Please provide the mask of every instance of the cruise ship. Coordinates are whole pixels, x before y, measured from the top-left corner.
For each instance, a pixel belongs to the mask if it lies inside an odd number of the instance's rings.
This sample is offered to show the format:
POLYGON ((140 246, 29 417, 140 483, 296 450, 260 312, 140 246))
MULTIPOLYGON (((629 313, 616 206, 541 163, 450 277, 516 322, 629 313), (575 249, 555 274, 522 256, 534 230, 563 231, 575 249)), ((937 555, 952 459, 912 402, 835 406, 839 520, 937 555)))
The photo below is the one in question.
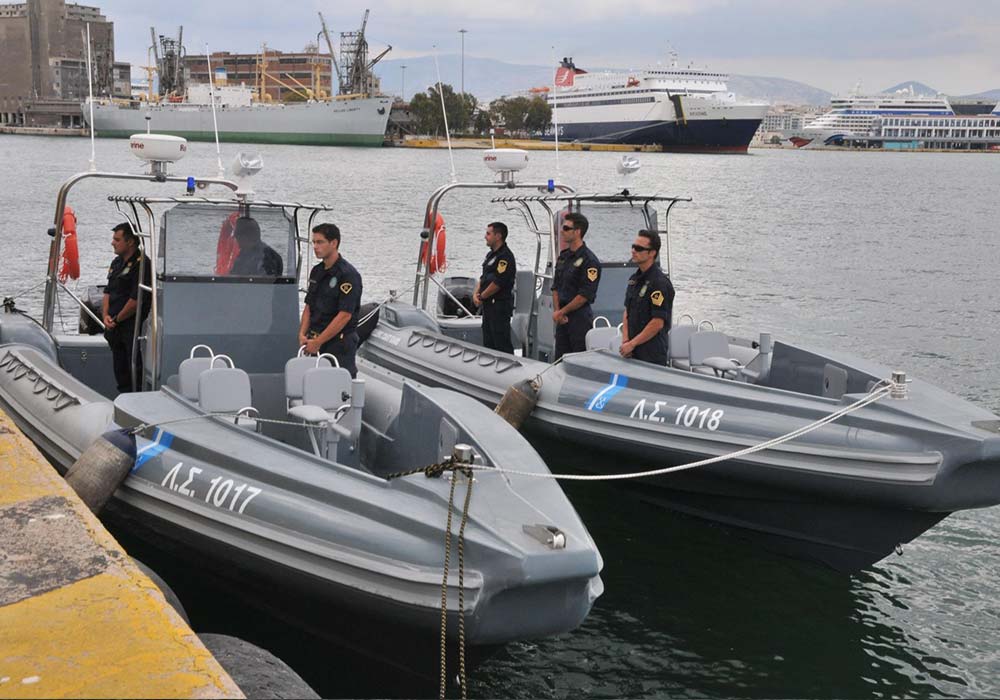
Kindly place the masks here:
POLYGON ((915 95, 912 90, 889 94, 865 95, 855 93, 847 96, 831 98, 831 110, 817 118, 800 130, 789 131, 784 134, 797 148, 819 148, 839 146, 852 139, 874 136, 881 123, 888 118, 899 117, 954 117, 955 113, 946 96, 940 95, 931 97, 915 95))
POLYGON ((557 72, 554 90, 544 90, 546 100, 557 112, 553 117, 561 140, 585 143, 607 143, 662 146, 664 150, 698 152, 746 152, 752 138, 769 108, 767 103, 740 102, 727 88, 728 74, 678 67, 675 56, 668 68, 657 66, 634 72, 588 72, 576 67, 571 58, 564 58, 557 72))

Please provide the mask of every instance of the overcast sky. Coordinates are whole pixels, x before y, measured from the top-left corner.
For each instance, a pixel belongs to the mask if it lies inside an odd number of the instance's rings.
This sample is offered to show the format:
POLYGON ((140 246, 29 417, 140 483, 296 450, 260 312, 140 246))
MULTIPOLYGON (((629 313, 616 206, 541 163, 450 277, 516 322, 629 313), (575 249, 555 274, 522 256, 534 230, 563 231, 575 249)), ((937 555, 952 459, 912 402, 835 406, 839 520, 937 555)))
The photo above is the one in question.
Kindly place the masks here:
POLYGON ((174 0, 156 5, 128 0, 93 0, 115 25, 117 58, 139 65, 145 63, 151 25, 164 34, 176 34, 177 25, 184 25, 184 42, 190 54, 202 53, 207 42, 210 51, 256 52, 265 40, 270 48, 295 52, 314 39, 320 27, 316 11, 322 11, 333 34, 358 28, 366 6, 371 10, 367 33, 372 48, 392 44, 392 59, 428 55, 436 44, 439 53, 460 53, 460 28, 466 29, 465 54, 524 64, 549 64, 554 56, 573 55, 579 65, 637 68, 666 59, 669 49, 676 49, 682 62, 738 74, 789 78, 839 94, 849 91, 860 79, 865 89, 876 91, 912 79, 949 94, 971 94, 1000 87, 1000 0, 842 0, 824 3, 778 0, 576 0, 565 2, 522 0, 475 2, 468 0, 372 0, 365 2, 277 2, 273 0, 174 0))

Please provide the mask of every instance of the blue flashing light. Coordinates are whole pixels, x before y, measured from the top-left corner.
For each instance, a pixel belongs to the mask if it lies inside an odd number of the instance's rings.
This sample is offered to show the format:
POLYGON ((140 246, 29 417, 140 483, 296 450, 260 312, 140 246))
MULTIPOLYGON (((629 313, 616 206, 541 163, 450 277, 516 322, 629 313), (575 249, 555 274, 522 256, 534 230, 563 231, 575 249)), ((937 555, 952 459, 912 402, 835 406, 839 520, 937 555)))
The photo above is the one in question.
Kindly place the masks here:
POLYGON ((196 182, 195 177, 191 176, 187 177, 186 185, 187 193, 190 194, 194 194, 196 186, 196 182))
POLYGON ((555 189, 555 184, 553 179, 549 179, 547 182, 547 188, 548 192, 552 193, 555 189))

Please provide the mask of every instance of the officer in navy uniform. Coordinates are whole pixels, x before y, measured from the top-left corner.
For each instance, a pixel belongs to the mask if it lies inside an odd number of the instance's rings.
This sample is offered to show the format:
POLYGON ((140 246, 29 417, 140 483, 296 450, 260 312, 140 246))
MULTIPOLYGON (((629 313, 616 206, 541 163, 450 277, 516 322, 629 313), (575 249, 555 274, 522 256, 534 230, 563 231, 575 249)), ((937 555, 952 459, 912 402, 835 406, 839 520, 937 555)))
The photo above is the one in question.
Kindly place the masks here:
POLYGON ((513 346, 511 338, 511 319, 513 312, 513 290, 516 268, 515 257, 506 244, 508 229, 506 225, 500 222, 493 222, 486 227, 485 240, 490 250, 482 264, 482 274, 476 286, 473 296, 474 305, 483 307, 482 330, 484 347, 513 354, 513 346))
MULTIPOLYGON (((136 327, 139 296, 140 260, 144 269, 143 282, 148 288, 151 284, 151 263, 139 247, 139 241, 130 222, 123 222, 113 228, 112 246, 116 256, 109 267, 106 287, 102 300, 102 320, 105 327, 105 337, 111 350, 118 392, 128 392, 141 388, 143 366, 141 354, 137 346, 135 357, 135 387, 132 378, 132 350, 136 327)), ((144 292, 142 298, 142 315, 139 321, 145 320, 150 307, 150 295, 144 292)))
POLYGON ((580 352, 586 349, 585 337, 593 322, 592 304, 595 300, 601 273, 601 264, 598 258, 583 242, 589 223, 585 216, 577 212, 571 212, 565 215, 561 235, 567 246, 559 255, 556 264, 552 288, 554 312, 552 316, 555 327, 555 350, 553 362, 568 352, 580 352))
POLYGON ((632 259, 639 267, 629 280, 625 298, 625 309, 622 322, 622 342, 619 353, 624 357, 629 357, 659 365, 666 365, 668 358, 668 334, 672 320, 672 309, 675 292, 669 277, 663 272, 658 263, 658 255, 661 245, 660 237, 656 231, 640 230, 632 246, 632 259))
POLYGON ((359 339, 356 331, 362 290, 362 280, 360 274, 339 252, 341 237, 339 228, 333 224, 324 223, 312 228, 312 243, 315 255, 321 260, 310 272, 309 284, 301 319, 298 340, 308 354, 330 353, 337 358, 339 366, 349 370, 352 377, 357 375, 355 360, 359 339))

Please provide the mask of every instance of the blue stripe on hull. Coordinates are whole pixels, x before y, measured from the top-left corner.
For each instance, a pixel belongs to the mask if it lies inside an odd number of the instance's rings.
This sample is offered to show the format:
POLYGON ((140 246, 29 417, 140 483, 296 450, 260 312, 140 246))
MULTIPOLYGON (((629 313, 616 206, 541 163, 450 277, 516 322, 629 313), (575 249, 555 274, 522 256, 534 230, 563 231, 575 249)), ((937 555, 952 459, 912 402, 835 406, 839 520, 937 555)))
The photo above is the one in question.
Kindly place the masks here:
POLYGON ((646 122, 613 122, 562 124, 560 140, 569 141, 639 145, 660 145, 666 150, 679 151, 702 151, 715 152, 722 151, 745 152, 760 123, 757 119, 739 120, 721 120, 691 120, 685 125, 675 122, 652 121, 646 122))

